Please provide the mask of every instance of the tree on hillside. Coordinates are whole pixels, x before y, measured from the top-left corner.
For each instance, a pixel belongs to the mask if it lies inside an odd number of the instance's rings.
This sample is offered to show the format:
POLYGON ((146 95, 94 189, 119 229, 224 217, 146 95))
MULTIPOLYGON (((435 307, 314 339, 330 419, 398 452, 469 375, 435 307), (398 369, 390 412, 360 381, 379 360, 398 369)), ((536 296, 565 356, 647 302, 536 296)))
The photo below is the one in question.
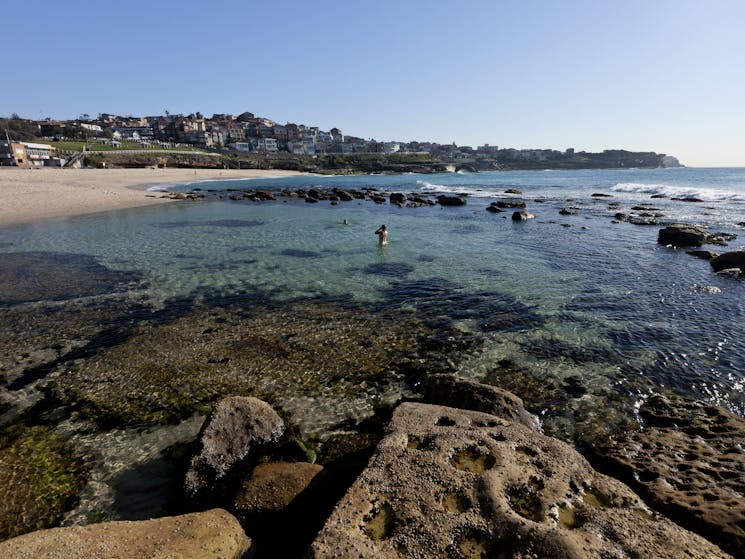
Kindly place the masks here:
POLYGON ((0 135, 5 136, 6 130, 11 140, 20 141, 31 141, 35 140, 38 134, 38 127, 31 121, 19 118, 14 112, 11 118, 0 118, 0 135))

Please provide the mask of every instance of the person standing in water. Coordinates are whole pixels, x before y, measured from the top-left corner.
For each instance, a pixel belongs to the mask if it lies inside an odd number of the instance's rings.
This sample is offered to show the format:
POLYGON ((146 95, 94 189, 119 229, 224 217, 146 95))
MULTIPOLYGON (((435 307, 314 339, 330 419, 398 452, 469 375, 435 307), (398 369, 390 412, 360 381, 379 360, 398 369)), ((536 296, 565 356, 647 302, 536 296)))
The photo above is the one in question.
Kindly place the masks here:
POLYGON ((379 245, 384 246, 388 244, 388 234, 387 229, 385 224, 384 224, 374 232, 379 238, 379 245))

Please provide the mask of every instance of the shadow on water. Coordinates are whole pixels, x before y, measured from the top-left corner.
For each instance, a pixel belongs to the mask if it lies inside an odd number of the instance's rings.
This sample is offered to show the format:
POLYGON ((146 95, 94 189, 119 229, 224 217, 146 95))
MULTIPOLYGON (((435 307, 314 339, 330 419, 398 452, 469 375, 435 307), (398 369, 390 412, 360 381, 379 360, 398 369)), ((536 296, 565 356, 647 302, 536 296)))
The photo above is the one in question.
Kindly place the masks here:
POLYGON ((189 465, 190 456, 194 449, 192 444, 178 443, 165 449, 155 458, 135 465, 119 474, 113 482, 114 499, 112 514, 119 520, 144 520, 178 512, 183 505, 183 491, 182 482, 189 465))

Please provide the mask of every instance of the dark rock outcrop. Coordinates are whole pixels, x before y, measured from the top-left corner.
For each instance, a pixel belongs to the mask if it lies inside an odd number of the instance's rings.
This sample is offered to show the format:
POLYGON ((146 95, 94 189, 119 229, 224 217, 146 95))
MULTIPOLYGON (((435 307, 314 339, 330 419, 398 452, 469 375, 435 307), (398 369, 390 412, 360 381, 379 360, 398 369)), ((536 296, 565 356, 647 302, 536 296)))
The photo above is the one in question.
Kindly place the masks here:
POLYGON ((391 193, 389 196, 389 200, 391 204, 396 204, 400 205, 404 204, 407 200, 407 196, 405 194, 401 193, 391 193))
POLYGON ((344 496, 311 546, 309 558, 479 557, 558 557, 573 559, 590 557, 721 558, 730 557, 711 543, 652 512, 628 487, 593 470, 584 458, 565 443, 546 437, 527 427, 487 414, 424 404, 404 403, 395 410, 386 434, 368 466, 344 496))
POLYGON ((247 460, 250 455, 268 444, 277 442, 285 432, 284 422, 268 404, 256 398, 233 396, 221 400, 214 408, 205 422, 198 438, 199 448, 192 460, 184 483, 187 494, 193 496, 211 488, 230 473, 231 469, 247 460))
POLYGON ((514 199, 509 200, 499 200, 490 204, 498 208, 507 209, 520 208, 524 208, 527 206, 523 200, 514 199))
POLYGON ((720 233, 722 232, 708 235, 706 240, 706 244, 714 244, 720 246, 727 246, 728 242, 736 239, 738 235, 729 233, 720 233))
POLYGON ((457 195, 439 195, 436 202, 443 206, 462 206, 467 204, 465 197, 457 195))
POLYGON ((50 529, 31 533, 0 543, 0 557, 18 559, 141 559, 164 558, 195 559, 241 559, 250 555, 252 544, 235 518, 221 508, 204 512, 142 521, 121 521, 50 529))
POLYGON ((695 247, 700 246, 706 241, 707 235, 705 227, 688 224, 672 224, 659 231, 658 239, 658 243, 664 245, 669 245, 677 247, 695 247))
POLYGON ((581 212, 580 208, 574 207, 563 207, 559 212, 559 214, 564 215, 579 215, 581 212))
POLYGON ((653 507, 681 525, 704 536, 735 556, 742 557, 742 551, 745 547, 745 498, 745 454, 742 437, 745 427, 745 419, 722 408, 679 398, 670 399, 654 395, 639 410, 645 424, 645 429, 596 443, 594 450, 600 467, 629 484, 653 507))
POLYGON ((745 251, 735 251, 722 254, 711 259, 710 263, 715 272, 719 272, 727 269, 740 268, 741 273, 745 272, 745 251))
POLYGON ((692 250, 687 252, 688 255, 694 256, 701 259, 710 260, 718 256, 718 253, 706 250, 692 250))
POLYGON ((339 189, 334 189, 334 191, 338 197, 341 201, 353 201, 355 198, 355 194, 347 190, 339 189))
POLYGON ((512 215, 512 220, 515 221, 520 221, 520 222, 535 218, 535 215, 524 210, 519 211, 515 211, 512 215))

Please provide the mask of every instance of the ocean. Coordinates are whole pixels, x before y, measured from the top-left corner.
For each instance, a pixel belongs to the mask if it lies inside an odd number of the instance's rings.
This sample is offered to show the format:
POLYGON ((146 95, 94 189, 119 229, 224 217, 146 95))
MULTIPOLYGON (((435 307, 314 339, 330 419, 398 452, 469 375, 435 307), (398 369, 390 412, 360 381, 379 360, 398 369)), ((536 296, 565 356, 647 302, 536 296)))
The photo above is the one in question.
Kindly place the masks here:
MULTIPOLYGON (((322 304, 329 302, 366 305, 368 309, 397 308, 423 320, 446 319, 450 338, 461 334, 469 340, 469 350, 459 351, 451 369, 462 376, 480 381, 494 372, 494 363, 507 363, 543 383, 578 385, 586 407, 597 399, 626 398, 635 406, 651 393, 667 390, 745 413, 745 307, 742 303, 744 282, 715 275, 706 261, 656 243, 658 230, 669 222, 705 223, 712 232, 742 233, 745 226, 745 169, 540 171, 319 177, 204 182, 170 186, 169 190, 210 192, 210 199, 49 221, 2 230, 0 236, 7 277, 17 265, 13 291, 0 298, 0 305, 13 311, 14 320, 51 304, 60 318, 65 305, 118 303, 140 309, 121 318, 132 323, 168 309, 176 314, 229 301, 322 304), (220 190, 258 188, 278 191, 285 188, 373 188, 381 193, 464 194, 466 206, 408 208, 365 201, 308 204, 298 198, 258 202, 219 199, 220 190), (490 214, 485 207, 499 199, 522 199, 535 219, 520 223, 510 220, 512 210, 490 214), (659 225, 637 225, 615 219, 616 213, 655 215, 659 225), (389 246, 379 248, 374 231, 384 222, 389 230, 389 246), (28 272, 29 261, 50 277, 28 272), (571 216, 559 214, 562 208, 573 208, 571 216), (126 289, 115 286, 125 277, 126 289)), ((280 398, 307 431, 330 429, 343 418, 354 417, 359 401, 327 410, 286 393, 280 398)), ((9 386, 25 387, 22 369, 6 364, 5 400, 9 386)), ((743 249, 743 235, 724 247, 711 246, 718 251, 743 249)), ((62 355, 52 364, 63 368, 71 364, 62 355)), ((99 319, 116 324, 117 315, 99 319)), ((391 398, 410 393, 411 385, 391 398)))

